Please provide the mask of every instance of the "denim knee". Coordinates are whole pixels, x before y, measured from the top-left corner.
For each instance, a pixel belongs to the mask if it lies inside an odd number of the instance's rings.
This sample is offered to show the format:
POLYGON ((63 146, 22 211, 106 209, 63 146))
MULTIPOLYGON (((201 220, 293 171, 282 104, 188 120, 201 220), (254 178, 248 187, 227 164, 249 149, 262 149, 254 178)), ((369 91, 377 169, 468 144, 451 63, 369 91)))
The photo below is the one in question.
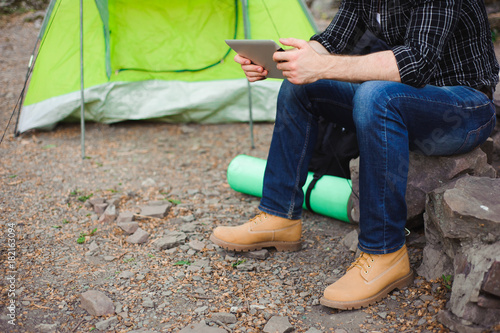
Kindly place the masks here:
POLYGON ((385 115, 387 107, 386 106, 390 98, 391 91, 398 83, 386 81, 368 81, 361 84, 355 93, 353 103, 354 107, 353 112, 353 119, 356 125, 356 130, 361 130, 368 129, 373 127, 373 123, 385 115), (383 114, 379 112, 376 111, 383 111, 383 114))
POLYGON ((279 91, 278 98, 278 102, 286 100, 295 95, 296 93, 297 88, 300 88, 300 86, 295 85, 291 83, 287 80, 285 78, 282 83, 279 91))
MULTIPOLYGON (((279 91, 278 97, 278 106, 277 111, 280 111, 281 107, 279 105, 284 105, 288 102, 296 103, 297 101, 303 104, 308 105, 309 110, 310 106, 308 102, 308 97, 304 85, 297 85, 290 83, 287 79, 283 80, 283 81, 279 91)), ((282 111, 289 111, 288 109, 282 111)))

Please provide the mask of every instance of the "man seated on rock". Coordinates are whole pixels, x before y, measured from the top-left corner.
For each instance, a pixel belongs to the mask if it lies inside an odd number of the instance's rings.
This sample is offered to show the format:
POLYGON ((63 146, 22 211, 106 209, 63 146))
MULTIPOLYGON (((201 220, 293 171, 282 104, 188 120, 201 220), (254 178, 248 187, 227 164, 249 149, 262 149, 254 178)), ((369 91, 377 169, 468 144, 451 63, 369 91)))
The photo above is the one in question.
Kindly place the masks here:
MULTIPOLYGON (((406 203, 405 196, 410 149, 428 155, 450 155, 468 152, 485 141, 495 126, 495 110, 492 101, 493 90, 498 81, 499 67, 495 57, 484 2, 475 0, 343 0, 337 14, 325 31, 307 41, 290 38, 280 39, 281 43, 292 48, 285 52, 275 52, 274 59, 287 80, 283 82, 278 98, 276 121, 265 172, 263 194, 259 208, 262 212, 243 225, 217 227, 211 236, 213 242, 228 250, 247 251, 270 247, 285 251, 295 251, 301 249, 301 215, 304 196, 302 190, 317 137, 318 120, 320 116, 356 132, 360 151, 359 182, 360 220, 359 249, 363 252, 339 280, 326 288, 320 302, 325 306, 341 309, 351 309, 367 306, 383 298, 392 290, 412 283, 413 276, 405 243, 406 203), (388 50, 361 56, 347 55, 367 28, 389 46, 388 50)), ((237 54, 235 61, 239 63, 251 82, 265 79, 268 71, 237 54)))

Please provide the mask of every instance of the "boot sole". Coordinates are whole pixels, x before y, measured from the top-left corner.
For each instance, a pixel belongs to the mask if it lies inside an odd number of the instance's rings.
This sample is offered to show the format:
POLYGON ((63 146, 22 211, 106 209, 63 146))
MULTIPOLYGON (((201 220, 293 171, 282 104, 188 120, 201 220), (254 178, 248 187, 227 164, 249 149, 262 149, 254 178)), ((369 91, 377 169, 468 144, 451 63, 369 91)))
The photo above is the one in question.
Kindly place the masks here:
POLYGON ((320 298, 320 304, 332 308, 344 310, 360 309, 360 308, 369 306, 379 301, 389 294, 392 290, 396 289, 400 289, 409 286, 413 283, 414 275, 413 270, 410 270, 409 274, 393 282, 382 290, 373 296, 365 299, 353 301, 348 301, 344 302, 340 301, 335 301, 324 298, 325 297, 320 298))
POLYGON ((212 234, 210 237, 210 240, 217 245, 227 250, 239 252, 244 252, 260 250, 264 248, 269 248, 274 247, 277 251, 284 252, 293 252, 301 250, 302 241, 291 242, 279 241, 274 241, 251 244, 246 245, 242 244, 238 244, 226 242, 216 237, 212 234))

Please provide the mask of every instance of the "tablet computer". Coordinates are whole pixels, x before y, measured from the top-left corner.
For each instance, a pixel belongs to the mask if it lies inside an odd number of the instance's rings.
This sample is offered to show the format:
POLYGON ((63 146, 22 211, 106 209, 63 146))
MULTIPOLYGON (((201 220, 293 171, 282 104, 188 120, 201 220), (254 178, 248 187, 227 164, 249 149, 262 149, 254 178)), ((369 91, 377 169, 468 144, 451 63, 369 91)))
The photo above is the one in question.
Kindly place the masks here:
POLYGON ((224 40, 234 51, 242 56, 251 60, 254 64, 264 67, 268 72, 267 78, 273 78, 284 79, 282 72, 276 68, 277 63, 273 61, 273 53, 280 50, 283 50, 274 40, 252 40, 236 39, 224 40))

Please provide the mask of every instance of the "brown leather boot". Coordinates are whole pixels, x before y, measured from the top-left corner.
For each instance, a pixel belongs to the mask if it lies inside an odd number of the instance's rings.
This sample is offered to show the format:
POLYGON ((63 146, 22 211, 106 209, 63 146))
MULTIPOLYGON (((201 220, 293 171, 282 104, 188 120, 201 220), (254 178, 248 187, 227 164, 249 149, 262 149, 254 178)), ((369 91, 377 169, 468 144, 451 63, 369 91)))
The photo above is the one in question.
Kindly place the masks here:
POLYGON ((362 253, 358 258, 348 269, 345 275, 324 290, 324 297, 320 298, 320 303, 328 307, 340 309, 358 309, 362 307, 368 306, 380 300, 394 289, 404 287, 410 285, 413 281, 413 272, 410 268, 406 245, 394 253, 378 255, 362 253))
POLYGON ((268 247, 274 247, 279 251, 297 251, 301 249, 301 220, 292 220, 271 215, 265 213, 261 213, 242 225, 234 227, 230 226, 223 226, 215 228, 210 238, 211 241, 223 248, 233 251, 253 251, 268 247))

